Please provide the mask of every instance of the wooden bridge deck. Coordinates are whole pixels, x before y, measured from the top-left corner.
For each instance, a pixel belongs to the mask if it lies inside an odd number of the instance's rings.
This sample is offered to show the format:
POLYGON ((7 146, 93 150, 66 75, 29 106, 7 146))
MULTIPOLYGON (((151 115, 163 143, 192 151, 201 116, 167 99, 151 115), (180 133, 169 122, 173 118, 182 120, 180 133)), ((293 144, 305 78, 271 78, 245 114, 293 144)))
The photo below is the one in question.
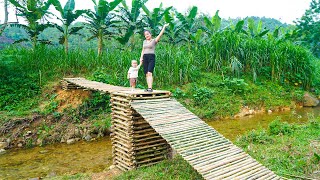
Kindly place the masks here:
POLYGON ((267 168, 262 165, 220 134, 218 132, 196 116, 175 100, 169 97, 168 91, 157 91, 161 93, 158 99, 154 99, 155 93, 148 94, 152 97, 149 100, 147 94, 140 90, 136 91, 128 91, 130 88, 109 85, 80 78, 75 79, 71 78, 66 78, 67 82, 80 87, 107 93, 122 94, 129 94, 131 100, 128 102, 134 110, 140 114, 150 125, 158 133, 163 137, 174 150, 179 154, 196 170, 206 179, 282 179, 267 168))

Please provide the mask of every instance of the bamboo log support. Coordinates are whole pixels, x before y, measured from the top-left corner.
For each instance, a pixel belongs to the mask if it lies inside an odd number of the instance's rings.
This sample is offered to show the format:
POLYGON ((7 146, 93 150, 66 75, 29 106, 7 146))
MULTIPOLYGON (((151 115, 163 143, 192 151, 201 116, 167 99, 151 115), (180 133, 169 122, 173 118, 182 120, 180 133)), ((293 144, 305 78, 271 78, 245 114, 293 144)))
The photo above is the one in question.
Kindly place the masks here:
POLYGON ((165 143, 161 143, 153 145, 148 145, 140 147, 133 147, 134 150, 139 150, 151 148, 157 149, 155 148, 165 146, 168 144, 164 142, 165 143))
POLYGON ((164 160, 166 157, 164 156, 160 156, 156 157, 148 159, 138 162, 137 161, 138 166, 139 164, 143 164, 154 161, 164 160))
POLYGON ((155 152, 159 152, 164 150, 168 150, 168 147, 166 146, 162 146, 164 147, 159 147, 156 149, 144 149, 139 151, 135 151, 134 154, 134 155, 138 156, 146 154, 154 153, 155 152))
POLYGON ((128 162, 124 160, 120 157, 116 156, 115 159, 116 161, 120 162, 120 163, 125 165, 126 167, 131 168, 129 167, 134 167, 134 163, 132 162, 128 162))

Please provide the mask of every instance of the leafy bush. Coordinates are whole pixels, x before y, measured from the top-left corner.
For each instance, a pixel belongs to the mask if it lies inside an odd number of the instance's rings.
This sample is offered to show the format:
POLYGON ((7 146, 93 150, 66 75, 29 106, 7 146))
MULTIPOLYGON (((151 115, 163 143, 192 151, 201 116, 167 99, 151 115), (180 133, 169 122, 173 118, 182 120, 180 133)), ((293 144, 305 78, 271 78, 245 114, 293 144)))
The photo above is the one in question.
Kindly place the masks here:
POLYGON ((293 100, 300 102, 302 102, 304 98, 304 91, 302 90, 295 90, 293 93, 293 100))
POLYGON ((213 95, 213 93, 210 89, 206 88, 201 88, 193 87, 194 91, 193 98, 195 105, 201 105, 206 104, 213 95))
POLYGON ((320 116, 316 117, 318 118, 314 117, 314 114, 308 114, 308 121, 309 121, 308 125, 312 128, 316 129, 320 129, 320 116))
POLYGON ((18 67, 14 67, 11 63, 5 63, 0 57, 0 110, 4 110, 9 111, 15 109, 19 104, 27 109, 34 104, 23 104, 22 102, 35 96, 40 94, 39 78, 37 73, 27 71, 23 70, 18 67))
POLYGON ((245 79, 231 78, 233 79, 227 78, 221 83, 221 86, 226 87, 228 91, 232 92, 234 94, 241 94, 245 93, 248 89, 248 84, 243 80, 245 79))
POLYGON ((278 119, 277 119, 273 121, 269 124, 269 128, 268 130, 271 136, 272 135, 277 135, 281 134, 284 135, 291 134, 295 131, 296 127, 295 126, 290 124, 286 122, 282 122, 278 119))
POLYGON ((243 144, 250 143, 255 143, 264 144, 273 142, 272 138, 271 138, 265 130, 252 130, 247 133, 239 138, 238 138, 237 142, 238 140, 241 143, 245 143, 243 144))
POLYGON ((176 88, 173 92, 173 96, 176 98, 182 98, 186 96, 186 95, 180 88, 176 88))

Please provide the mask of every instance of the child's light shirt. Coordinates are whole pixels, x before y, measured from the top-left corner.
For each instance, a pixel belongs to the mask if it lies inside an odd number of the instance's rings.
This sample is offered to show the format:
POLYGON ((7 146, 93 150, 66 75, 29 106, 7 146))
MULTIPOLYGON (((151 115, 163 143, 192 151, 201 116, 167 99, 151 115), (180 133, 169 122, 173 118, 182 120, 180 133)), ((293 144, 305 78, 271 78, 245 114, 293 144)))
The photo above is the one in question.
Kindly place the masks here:
POLYGON ((141 65, 138 65, 136 68, 132 67, 130 67, 128 71, 129 77, 130 78, 137 78, 138 76, 138 72, 140 68, 141 65))

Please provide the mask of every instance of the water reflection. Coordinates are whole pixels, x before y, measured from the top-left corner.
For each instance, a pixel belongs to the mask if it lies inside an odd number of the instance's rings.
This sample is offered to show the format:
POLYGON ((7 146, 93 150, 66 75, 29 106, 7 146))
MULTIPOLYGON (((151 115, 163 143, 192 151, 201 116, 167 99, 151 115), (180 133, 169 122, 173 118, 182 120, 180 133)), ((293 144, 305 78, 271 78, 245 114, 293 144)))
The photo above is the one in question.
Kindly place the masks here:
POLYGON ((81 173, 86 173, 101 172, 112 164, 111 145, 110 138, 105 138, 98 141, 88 143, 86 142, 80 142, 70 145, 62 144, 50 145, 43 147, 36 147, 31 149, 19 150, 11 150, 5 154, 0 156, 0 179, 24 179, 38 177, 45 177, 48 175, 57 175, 81 173))

